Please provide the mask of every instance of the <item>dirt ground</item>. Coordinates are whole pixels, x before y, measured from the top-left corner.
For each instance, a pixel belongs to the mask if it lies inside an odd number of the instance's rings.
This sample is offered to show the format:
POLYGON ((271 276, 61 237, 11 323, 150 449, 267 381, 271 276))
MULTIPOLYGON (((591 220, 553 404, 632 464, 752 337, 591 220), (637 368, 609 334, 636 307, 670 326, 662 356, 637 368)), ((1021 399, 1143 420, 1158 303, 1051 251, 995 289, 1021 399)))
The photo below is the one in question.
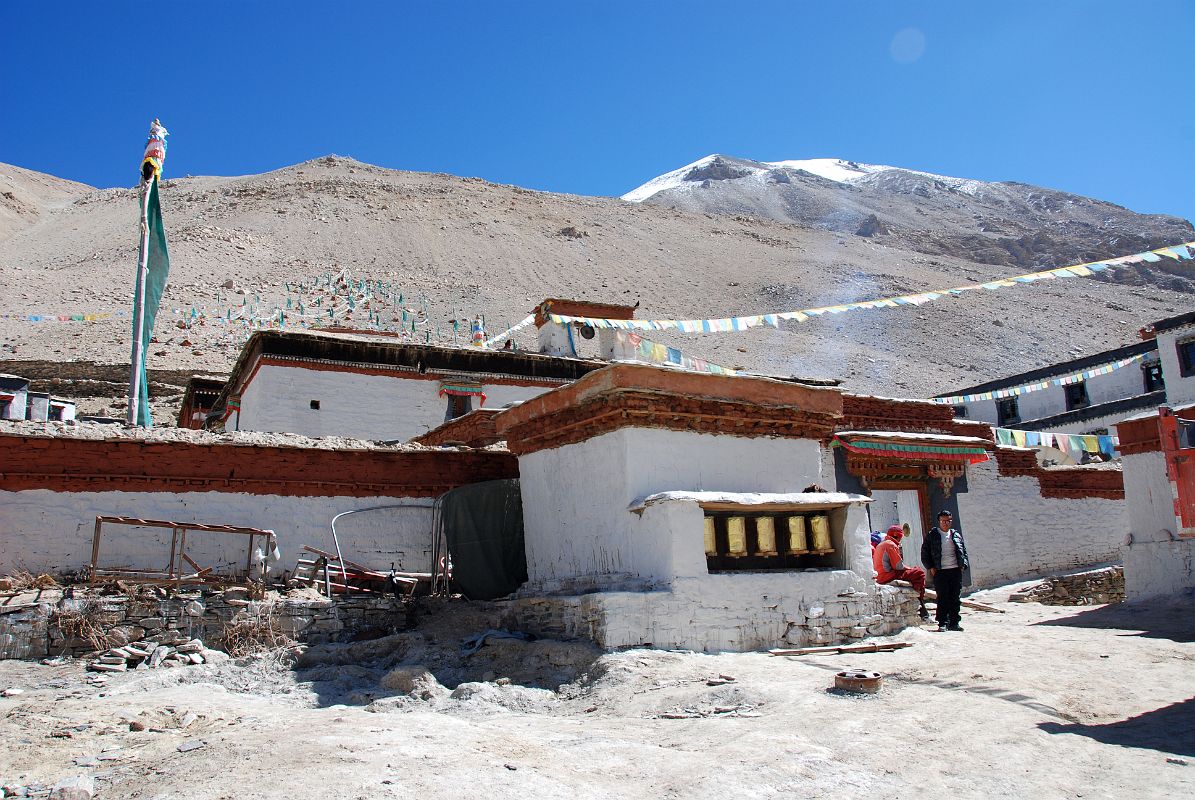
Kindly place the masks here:
POLYGON ((76 775, 93 777, 96 798, 366 798, 450 796, 460 798, 817 797, 1148 798, 1195 797, 1195 596, 1161 606, 1052 607, 1005 602, 1012 586, 975 595, 1007 613, 967 613, 962 634, 915 628, 890 638, 915 645, 892 653, 775 657, 762 653, 712 655, 646 650, 601 654, 583 643, 489 639, 472 655, 462 655, 461 640, 484 630, 493 617, 467 608, 432 616, 415 632, 369 642, 310 648, 293 665, 274 657, 112 676, 98 686, 80 661, 58 666, 0 661, 0 686, 24 690, 0 701, 0 785, 38 789, 76 775), (846 695, 831 690, 834 672, 849 667, 879 671, 885 683, 877 695, 846 695))

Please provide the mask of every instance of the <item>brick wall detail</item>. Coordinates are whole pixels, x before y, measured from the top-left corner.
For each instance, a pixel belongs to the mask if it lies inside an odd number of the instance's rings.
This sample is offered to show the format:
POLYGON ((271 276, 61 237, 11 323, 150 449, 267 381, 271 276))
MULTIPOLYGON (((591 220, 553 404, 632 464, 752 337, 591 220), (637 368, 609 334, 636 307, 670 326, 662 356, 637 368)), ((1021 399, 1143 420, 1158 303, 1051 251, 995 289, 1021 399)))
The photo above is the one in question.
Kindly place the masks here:
POLYGON ((105 440, 0 435, 0 491, 47 489, 59 492, 125 491, 130 492, 222 492, 306 497, 319 496, 368 497, 372 496, 435 497, 457 486, 487 480, 518 477, 517 460, 508 453, 488 451, 450 451, 336 450, 311 448, 105 440))

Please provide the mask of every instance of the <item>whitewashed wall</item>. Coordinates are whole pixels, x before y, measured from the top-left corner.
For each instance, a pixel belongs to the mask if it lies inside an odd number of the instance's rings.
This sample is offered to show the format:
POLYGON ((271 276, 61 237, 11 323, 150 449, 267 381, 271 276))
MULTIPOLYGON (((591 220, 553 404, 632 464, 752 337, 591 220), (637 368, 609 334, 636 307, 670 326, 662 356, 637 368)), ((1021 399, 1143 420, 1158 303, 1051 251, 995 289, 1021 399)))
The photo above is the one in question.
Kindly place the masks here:
POLYGON ((1129 509, 1129 536, 1123 550, 1126 600, 1138 600, 1178 593, 1195 587, 1195 539, 1174 539, 1177 525, 1174 508, 1175 490, 1167 475, 1164 455, 1158 451, 1125 456, 1123 460, 1126 493, 1129 509))
POLYGON ((1195 334, 1195 324, 1164 332, 1157 335, 1158 350, 1162 365, 1162 372, 1166 388, 1167 402, 1173 405, 1195 402, 1195 375, 1182 377, 1176 345, 1179 340, 1188 338, 1195 334))
POLYGON ((959 512, 957 522, 964 535, 971 560, 973 584, 976 588, 1117 561, 1128 526, 1126 501, 1094 498, 1074 499, 1043 498, 1035 477, 1000 477, 996 461, 992 460, 968 467, 967 491, 956 493, 959 512))
POLYGON ((658 647, 682 647, 707 652, 752 650, 770 646, 820 644, 895 632, 913 621, 910 599, 893 590, 883 597, 873 581, 867 513, 861 503, 842 511, 844 569, 805 572, 709 574, 704 549, 703 511, 696 502, 677 500, 649 505, 641 515, 627 511, 632 502, 654 493, 672 490, 747 492, 799 492, 812 483, 829 483, 821 474, 823 464, 833 469, 816 441, 735 437, 649 429, 622 429, 579 443, 520 457, 529 583, 520 591, 521 601, 551 607, 554 601, 537 595, 571 594, 578 605, 569 628, 610 648, 652 643, 658 647))
POLYGON ((14 389, 0 390, 6 394, 12 394, 13 398, 4 412, 0 417, 0 419, 25 420, 26 415, 28 396, 27 388, 14 389))
MULTIPOLYGON (((388 569, 392 560, 403 570, 427 571, 431 562, 431 498, 286 497, 212 492, 173 493, 101 492, 59 492, 32 490, 0 493, 0 575, 19 569, 51 573, 80 568, 90 563, 95 516, 104 515, 248 526, 276 531, 284 568, 292 570, 304 543, 332 552, 333 544, 329 526, 333 516, 346 510, 401 503, 411 507, 351 515, 336 523, 344 557, 372 568, 388 569)), ((169 559, 170 530, 105 525, 101 549, 101 566, 164 569, 169 559)), ((202 566, 244 565, 243 537, 193 533, 188 535, 188 552, 202 566)))
POLYGON ((1053 425, 1037 429, 1046 432, 1062 434, 1084 434, 1091 431, 1105 429, 1114 434, 1115 425, 1134 413, 1139 413, 1139 411, 1122 411, 1111 415, 1091 418, 1078 422, 1061 425, 1053 425))
MULTIPOLYGON (((1144 376, 1138 363, 1133 363, 1107 374, 1093 377, 1086 381, 1089 400, 1092 405, 1133 397, 1144 393, 1144 376)), ((1065 387, 1052 385, 1046 389, 1021 395, 1017 398, 1021 420, 1031 420, 1067 412, 1065 387)), ((997 423, 997 400, 985 400, 966 404, 968 420, 997 423)), ((1052 432, 1080 432, 1101 426, 1083 423, 1078 430, 1048 429, 1052 432)), ((1067 373, 1061 371, 1057 377, 1067 373)))
POLYGON ((614 431, 577 444, 525 455, 519 458, 530 591, 579 591, 628 581, 657 585, 670 579, 671 544, 665 536, 646 533, 641 518, 627 510, 633 501, 657 492, 683 490, 746 492, 797 492, 819 480, 820 450, 817 442, 807 440, 746 438, 639 428, 614 431))
MULTIPOLYGON (((298 366, 265 365, 261 367, 242 395, 240 417, 229 420, 229 426, 241 430, 292 432, 314 437, 337 436, 375 440, 407 440, 443 424, 448 398, 439 396, 440 381, 309 369, 298 366), (312 399, 320 402, 319 410, 310 409, 312 399)), ((529 399, 553 388, 482 384, 487 397, 485 407, 498 408, 510 402, 529 399)), ((481 406, 476 398, 474 408, 481 406)))

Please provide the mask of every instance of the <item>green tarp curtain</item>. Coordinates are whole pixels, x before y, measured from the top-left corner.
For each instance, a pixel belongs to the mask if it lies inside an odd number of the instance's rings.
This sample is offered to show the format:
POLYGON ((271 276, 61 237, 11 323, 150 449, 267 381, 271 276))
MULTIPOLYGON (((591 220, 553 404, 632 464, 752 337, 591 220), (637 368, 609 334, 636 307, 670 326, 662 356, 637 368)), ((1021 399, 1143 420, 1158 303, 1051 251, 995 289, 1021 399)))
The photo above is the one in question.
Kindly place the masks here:
POLYGON ((454 589, 472 600, 488 600, 510 595, 528 579, 524 546, 522 505, 518 480, 509 479, 478 483, 453 489, 442 496, 439 518, 452 563, 454 589))

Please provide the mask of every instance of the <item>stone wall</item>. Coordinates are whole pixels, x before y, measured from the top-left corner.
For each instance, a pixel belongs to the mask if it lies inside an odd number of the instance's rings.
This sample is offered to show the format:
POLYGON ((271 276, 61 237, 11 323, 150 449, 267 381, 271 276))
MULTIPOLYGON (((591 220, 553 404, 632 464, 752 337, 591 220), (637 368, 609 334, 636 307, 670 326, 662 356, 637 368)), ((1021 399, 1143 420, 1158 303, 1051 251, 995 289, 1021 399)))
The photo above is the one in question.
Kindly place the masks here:
MULTIPOLYGON (((99 438, 109 426, 48 426, 40 436, 7 431, 2 423, 0 433, 0 575, 22 569, 55 574, 88 566, 96 515, 245 526, 274 530, 285 561, 278 568, 292 568, 303 544, 331 550, 330 520, 341 512, 386 506, 387 510, 345 517, 337 526, 345 556, 370 568, 424 571, 430 568, 432 506, 436 497, 453 488, 478 481, 517 477, 517 462, 509 453, 494 451, 409 448, 336 450, 310 446, 264 446, 231 443, 207 433, 170 431, 185 441, 128 438, 99 438)), ((169 559, 171 531, 105 526, 101 548, 102 566, 162 569, 169 559)), ((205 566, 246 564, 245 537, 194 534, 188 540, 188 552, 205 566)))
POLYGON ((996 459, 968 467, 967 490, 956 494, 959 512, 957 520, 967 542, 974 588, 988 587, 1016 580, 1117 562, 1128 525, 1126 502, 1115 498, 1116 491, 1068 484, 1089 481, 1121 482, 1119 471, 1093 468, 1075 475, 1076 469, 1059 470, 1057 476, 1032 464, 1023 473, 1008 461, 1021 454, 1032 460, 1032 451, 1000 448, 996 459), (1038 476, 1043 472, 1052 475, 1048 480, 1038 476))
POLYGON ((102 596, 79 590, 73 598, 64 597, 62 590, 44 590, 16 597, 16 601, 0 608, 0 659, 38 659, 57 655, 80 656, 97 650, 95 641, 70 637, 61 630, 62 619, 72 611, 83 612, 98 628, 103 638, 101 649, 143 640, 172 645, 200 638, 209 648, 224 649, 224 627, 237 618, 268 621, 274 629, 295 641, 314 644, 387 634, 410 627, 407 607, 397 598, 361 595, 331 600, 324 598, 274 598, 261 601, 249 600, 243 590, 233 589, 218 593, 202 592, 178 594, 166 599, 147 599, 118 595, 102 596))
POLYGON ((1117 566, 1059 576, 1053 576, 1040 583, 1010 595, 1010 602, 1036 602, 1047 605, 1085 605, 1115 603, 1122 602, 1125 598, 1124 568, 1117 566))
POLYGON ((762 598, 766 602, 756 607, 734 607, 667 592, 604 592, 581 595, 518 598, 510 602, 504 625, 548 638, 586 638, 606 650, 649 645, 659 648, 680 648, 706 652, 742 652, 779 647, 799 647, 845 643, 871 636, 889 635, 919 624, 917 594, 909 588, 888 585, 878 586, 874 595, 851 593, 786 605, 779 595, 762 598))

